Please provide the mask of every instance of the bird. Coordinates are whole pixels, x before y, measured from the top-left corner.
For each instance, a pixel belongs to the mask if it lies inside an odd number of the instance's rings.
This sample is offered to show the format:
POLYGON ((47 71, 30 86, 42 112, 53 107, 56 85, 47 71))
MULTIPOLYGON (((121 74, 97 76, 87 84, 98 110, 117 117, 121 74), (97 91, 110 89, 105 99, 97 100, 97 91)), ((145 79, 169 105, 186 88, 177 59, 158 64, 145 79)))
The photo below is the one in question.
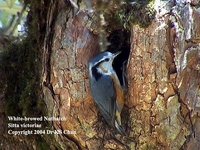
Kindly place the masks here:
POLYGON ((122 86, 115 70, 113 67, 113 62, 114 60, 121 52, 112 53, 107 51, 104 51, 99 54, 95 57, 89 61, 89 79, 92 96, 101 113, 103 117, 109 125, 116 129, 121 134, 125 134, 125 130, 122 126, 121 118, 121 114, 124 104, 125 98, 123 86, 122 86))

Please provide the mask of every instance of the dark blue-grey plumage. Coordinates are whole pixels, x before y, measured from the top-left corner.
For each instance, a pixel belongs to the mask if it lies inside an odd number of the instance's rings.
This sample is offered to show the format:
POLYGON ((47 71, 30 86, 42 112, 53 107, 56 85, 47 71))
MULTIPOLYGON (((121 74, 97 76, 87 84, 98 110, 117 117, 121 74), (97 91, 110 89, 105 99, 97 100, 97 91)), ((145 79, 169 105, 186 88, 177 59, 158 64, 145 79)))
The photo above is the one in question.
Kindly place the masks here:
POLYGON ((90 83, 92 94, 93 97, 100 110, 101 113, 109 125, 114 125, 115 115, 115 103, 116 95, 113 85, 114 87, 112 79, 108 76, 102 76, 97 80, 90 80, 90 83), (100 90, 95 90, 95 89, 99 89, 100 90))
POLYGON ((99 109, 101 113, 105 119, 107 123, 113 127, 114 127, 122 134, 124 134, 124 131, 121 125, 121 118, 120 114, 124 104, 124 97, 123 90, 118 77, 112 65, 114 58, 120 53, 111 54, 113 53, 107 52, 103 52, 98 55, 91 60, 90 59, 89 66, 89 74, 90 86, 93 98, 99 109))
POLYGON ((98 57, 94 57, 89 63, 90 81, 91 92, 95 102, 99 108, 101 113, 105 119, 107 123, 111 125, 112 126, 114 125, 115 115, 116 104, 115 103, 116 95, 115 91, 114 84, 111 77, 107 75, 102 75, 104 74, 99 73, 97 69, 101 63, 110 57, 114 56, 113 55, 112 53, 108 52, 103 52, 98 55, 98 57))

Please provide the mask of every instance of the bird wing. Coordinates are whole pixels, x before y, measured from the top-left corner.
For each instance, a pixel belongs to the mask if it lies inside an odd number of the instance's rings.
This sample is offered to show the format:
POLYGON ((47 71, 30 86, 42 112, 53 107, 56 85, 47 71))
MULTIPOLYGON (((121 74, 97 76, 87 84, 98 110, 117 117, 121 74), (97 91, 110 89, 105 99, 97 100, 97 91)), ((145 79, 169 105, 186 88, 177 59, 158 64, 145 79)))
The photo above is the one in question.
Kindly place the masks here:
POLYGON ((115 103, 116 95, 113 82, 110 76, 103 76, 98 79, 98 81, 94 80, 94 83, 92 84, 91 85, 92 94, 95 101, 100 110, 101 113, 107 122, 111 125, 115 124, 114 123, 115 117, 115 111, 116 107, 115 103))

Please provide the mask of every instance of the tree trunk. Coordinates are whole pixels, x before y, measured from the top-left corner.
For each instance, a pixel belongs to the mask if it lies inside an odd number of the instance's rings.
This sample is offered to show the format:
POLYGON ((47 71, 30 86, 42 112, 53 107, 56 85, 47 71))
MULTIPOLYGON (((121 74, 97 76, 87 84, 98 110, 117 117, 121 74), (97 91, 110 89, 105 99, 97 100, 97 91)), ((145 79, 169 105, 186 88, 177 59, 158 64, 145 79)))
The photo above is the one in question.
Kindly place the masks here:
POLYGON ((199 108, 199 85, 200 81, 199 62, 200 55, 199 38, 199 25, 198 21, 200 17, 198 10, 189 3, 181 2, 170 8, 170 4, 163 4, 162 10, 158 11, 154 20, 151 25, 144 29, 136 25, 133 26, 132 31, 132 40, 131 54, 129 58, 128 72, 129 90, 128 106, 132 106, 130 110, 130 118, 132 133, 136 140, 136 148, 141 149, 199 149, 200 144, 198 135, 199 131, 198 126, 200 120, 198 116, 199 108))
POLYGON ((125 128, 129 137, 115 136, 110 132, 103 133, 109 130, 108 126, 101 123, 98 118, 98 110, 94 104, 89 89, 87 64, 89 59, 99 53, 98 38, 90 29, 89 18, 85 12, 81 11, 71 17, 71 11, 66 8, 60 9, 57 16, 53 16, 57 8, 53 4, 49 9, 48 21, 44 45, 43 78, 42 82, 45 101, 48 109, 48 115, 58 117, 66 117, 67 121, 53 122, 52 126, 56 129, 68 130, 77 132, 74 134, 68 134, 55 136, 57 140, 65 149, 67 145, 74 148, 87 149, 99 149, 98 148, 111 149, 199 149, 199 125, 200 121, 199 116, 200 90, 199 86, 200 82, 199 64, 200 62, 200 51, 199 42, 200 34, 199 25, 200 13, 195 6, 195 2, 188 2, 184 1, 175 3, 169 2, 156 3, 163 8, 159 9, 158 5, 153 8, 157 10, 155 18, 148 27, 143 28, 138 25, 132 25, 131 30, 131 49, 127 67, 128 85, 128 95, 126 103, 128 110, 129 117, 125 116, 123 122, 127 122, 125 128))
MULTIPOLYGON (((200 53, 199 41, 200 33, 199 26, 200 14, 194 1, 190 2, 167 2, 163 1, 153 8, 157 10, 154 18, 149 26, 144 28, 136 24, 131 26, 131 49, 127 67, 128 89, 128 95, 126 105, 128 112, 128 117, 124 116, 126 122, 125 126, 128 137, 114 136, 108 133, 109 128, 98 119, 98 110, 94 104, 89 88, 88 73, 87 67, 88 60, 98 54, 99 50, 98 37, 91 29, 90 19, 87 13, 80 11, 75 15, 71 15, 72 12, 67 8, 63 8, 53 17, 56 9, 53 3, 49 10, 49 15, 47 27, 47 31, 44 44, 43 78, 42 82, 45 101, 48 109, 48 115, 58 117, 66 117, 68 121, 53 122, 54 128, 63 130, 76 131, 76 134, 71 134, 56 136, 57 140, 64 149, 69 145, 73 148, 90 149, 98 149, 98 148, 111 149, 200 149, 199 141, 199 115, 200 91, 199 87, 200 79, 199 67, 200 61, 200 53), (161 10, 158 6, 162 6, 161 10), (106 127, 106 129, 98 129, 106 127)), ((122 113, 122 116, 127 114, 122 113)))
POLYGON ((92 17, 86 7, 90 9, 88 4, 84 5, 81 2, 79 10, 73 0, 67 1, 57 1, 51 0, 43 4, 48 3, 48 8, 41 10, 40 16, 41 22, 38 22, 42 36, 45 28, 44 40, 40 46, 42 53, 42 68, 41 81, 43 96, 47 109, 47 116, 52 117, 65 118, 61 121, 52 121, 51 125, 53 129, 65 131, 68 134, 54 134, 54 137, 62 149, 87 149, 91 150, 96 149, 137 149, 141 150, 145 149, 160 150, 171 149, 176 150, 181 149, 196 150, 200 149, 200 119, 199 115, 200 107, 200 22, 199 0, 188 1, 186 0, 180 1, 151 1, 146 4, 134 2, 126 7, 117 7, 113 0, 109 2, 109 7, 103 6, 106 23, 106 31, 98 19, 98 13, 102 13, 102 8, 98 10, 98 0, 93 3, 95 11, 92 17), (88 74, 88 61, 99 53, 101 37, 105 38, 106 33, 108 37, 116 29, 122 30, 126 30, 131 33, 130 44, 130 52, 126 70, 127 76, 128 88, 125 106, 122 112, 122 123, 126 131, 127 136, 118 135, 106 124, 94 103, 90 92, 88 74), (113 19, 115 12, 124 19, 123 25, 119 25, 121 20, 113 19), (43 18, 47 13, 45 23, 43 18), (127 24, 131 24, 127 30, 127 24), (136 10, 138 7, 143 9, 136 10))

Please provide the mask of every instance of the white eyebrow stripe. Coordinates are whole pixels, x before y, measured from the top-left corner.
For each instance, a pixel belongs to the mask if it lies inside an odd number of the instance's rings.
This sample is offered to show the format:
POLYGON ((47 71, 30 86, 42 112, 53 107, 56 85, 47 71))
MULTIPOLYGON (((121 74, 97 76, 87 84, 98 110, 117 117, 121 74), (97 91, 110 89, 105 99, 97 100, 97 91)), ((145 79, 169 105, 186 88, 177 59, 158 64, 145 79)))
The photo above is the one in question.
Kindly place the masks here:
POLYGON ((101 62, 107 58, 109 58, 107 56, 103 56, 103 58, 98 61, 99 62, 94 63, 92 67, 96 65, 100 62, 101 62))

